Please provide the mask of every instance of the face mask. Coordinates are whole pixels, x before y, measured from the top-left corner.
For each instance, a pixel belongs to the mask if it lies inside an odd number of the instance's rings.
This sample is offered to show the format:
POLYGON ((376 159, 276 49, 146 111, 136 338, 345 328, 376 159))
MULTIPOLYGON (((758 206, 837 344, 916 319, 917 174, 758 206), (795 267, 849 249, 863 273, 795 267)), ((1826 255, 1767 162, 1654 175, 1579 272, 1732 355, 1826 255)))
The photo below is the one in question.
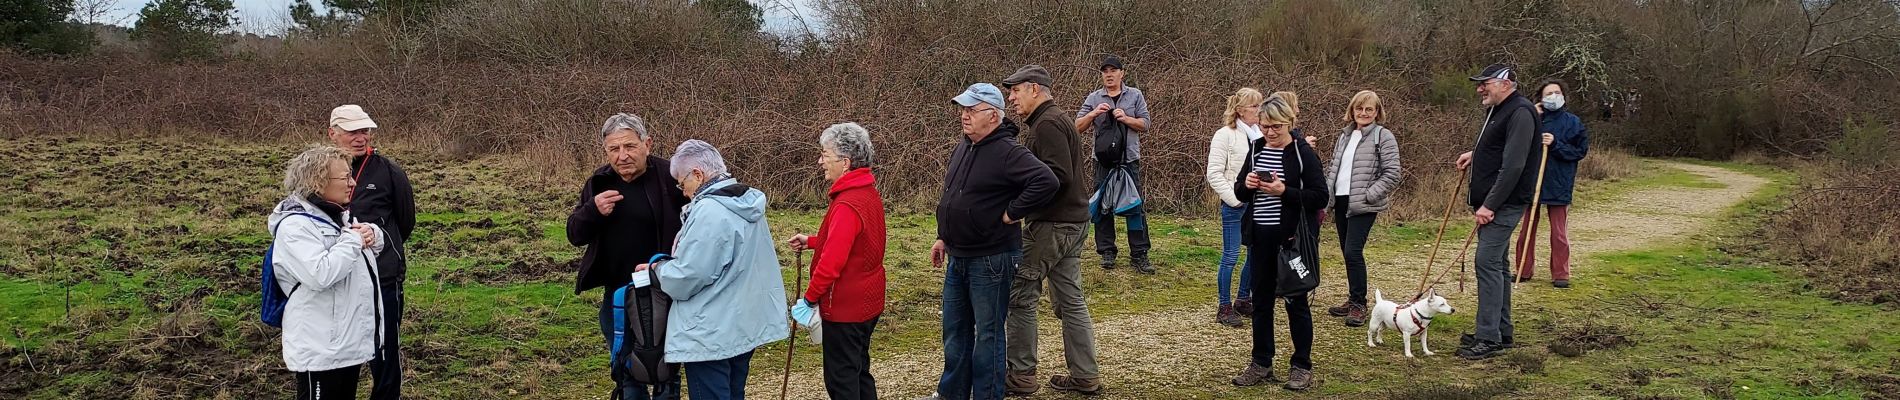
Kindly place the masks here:
POLYGON ((1542 101, 1542 105, 1545 110, 1550 111, 1558 110, 1562 109, 1565 103, 1565 100, 1562 94, 1552 94, 1544 97, 1542 101))

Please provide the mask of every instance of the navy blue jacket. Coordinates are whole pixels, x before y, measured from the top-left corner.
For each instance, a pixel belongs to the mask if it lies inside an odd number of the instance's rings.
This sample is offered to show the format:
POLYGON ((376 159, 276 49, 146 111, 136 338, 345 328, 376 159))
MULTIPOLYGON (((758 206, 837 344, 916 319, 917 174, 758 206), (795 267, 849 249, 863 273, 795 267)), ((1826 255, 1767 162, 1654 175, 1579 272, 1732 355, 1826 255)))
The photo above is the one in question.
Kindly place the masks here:
POLYGON ((1579 117, 1563 109, 1543 113, 1541 117, 1543 130, 1555 136, 1550 149, 1550 155, 1539 203, 1549 205, 1567 205, 1571 203, 1578 163, 1586 156, 1589 146, 1589 137, 1579 117))

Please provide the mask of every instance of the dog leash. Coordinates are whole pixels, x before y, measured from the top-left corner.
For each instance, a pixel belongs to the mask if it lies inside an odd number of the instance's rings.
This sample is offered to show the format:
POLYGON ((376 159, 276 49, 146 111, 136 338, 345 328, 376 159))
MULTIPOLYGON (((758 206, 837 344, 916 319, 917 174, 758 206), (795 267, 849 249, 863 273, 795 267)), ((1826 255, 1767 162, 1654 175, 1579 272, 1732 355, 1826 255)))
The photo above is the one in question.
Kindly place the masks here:
MULTIPOLYGON (((1414 302, 1425 293, 1427 287, 1427 280, 1432 274, 1432 269, 1441 247, 1443 236, 1448 226, 1457 199, 1457 195, 1462 193, 1462 189, 1454 188, 1447 200, 1440 226, 1438 229, 1431 254, 1425 267, 1425 271, 1421 275, 1418 291, 1414 298, 1414 302)), ((1456 182, 1463 184, 1470 169, 1461 170, 1461 176, 1456 182)))

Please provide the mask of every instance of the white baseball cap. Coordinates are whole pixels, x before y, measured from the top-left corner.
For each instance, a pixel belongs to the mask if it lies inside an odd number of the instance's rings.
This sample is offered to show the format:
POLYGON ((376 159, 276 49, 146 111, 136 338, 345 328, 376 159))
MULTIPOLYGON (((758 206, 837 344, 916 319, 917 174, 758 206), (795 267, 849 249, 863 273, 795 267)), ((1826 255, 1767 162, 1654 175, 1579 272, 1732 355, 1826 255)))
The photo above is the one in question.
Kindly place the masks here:
POLYGON ((351 104, 339 106, 332 110, 329 121, 330 125, 348 131, 354 131, 367 128, 377 128, 378 126, 360 106, 351 104))

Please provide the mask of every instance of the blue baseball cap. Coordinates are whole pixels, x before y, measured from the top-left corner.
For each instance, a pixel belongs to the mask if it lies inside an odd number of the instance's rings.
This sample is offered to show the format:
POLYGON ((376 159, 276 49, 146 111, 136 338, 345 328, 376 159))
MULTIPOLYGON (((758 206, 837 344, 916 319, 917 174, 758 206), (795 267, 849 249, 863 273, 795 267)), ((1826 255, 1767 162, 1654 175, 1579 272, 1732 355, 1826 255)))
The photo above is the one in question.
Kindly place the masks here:
POLYGON ((951 100, 957 104, 964 107, 972 107, 980 103, 987 103, 1000 110, 1004 108, 1004 97, 999 89, 995 86, 989 83, 977 83, 970 86, 963 92, 951 100))

